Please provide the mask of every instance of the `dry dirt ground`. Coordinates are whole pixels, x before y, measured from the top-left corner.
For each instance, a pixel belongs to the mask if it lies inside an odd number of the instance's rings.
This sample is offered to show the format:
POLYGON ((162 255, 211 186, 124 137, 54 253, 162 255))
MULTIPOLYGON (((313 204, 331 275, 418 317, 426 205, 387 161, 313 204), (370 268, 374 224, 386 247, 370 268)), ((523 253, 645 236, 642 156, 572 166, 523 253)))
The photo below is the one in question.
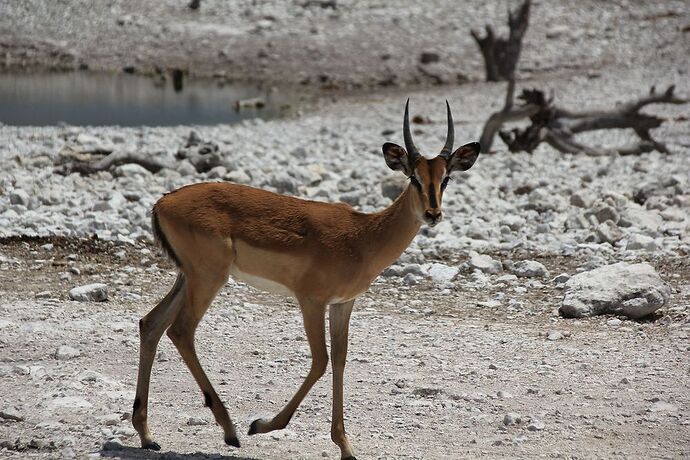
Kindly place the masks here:
MULTIPOLYGON (((567 321, 556 314, 563 292, 549 280, 536 289, 529 283, 497 284, 481 291, 462 287, 472 274, 463 271, 449 291, 427 283, 404 287, 397 278, 382 278, 357 302, 352 322, 346 382, 346 426, 359 458, 615 458, 682 458, 690 453, 690 265, 687 259, 648 260, 675 289, 670 306, 646 321, 612 321, 611 316, 567 321), (521 416, 521 422, 505 426, 504 419, 509 412, 521 416), (502 308, 477 304, 502 297, 502 308)), ((93 240, 12 238, 0 243, 0 411, 14 411, 23 421, 0 420, 0 458, 76 458, 197 459, 338 458, 339 453, 330 440, 330 371, 312 390, 286 430, 256 437, 241 436, 242 449, 228 448, 188 371, 165 336, 154 369, 149 420, 162 453, 140 450, 129 420, 135 385, 138 348, 137 320, 165 293, 175 277, 171 267, 152 246, 120 246, 93 240), (91 282, 107 282, 110 299, 102 304, 68 301, 69 288, 91 282), (81 355, 64 361, 55 358, 56 349, 64 344, 76 348, 81 355), (121 443, 104 443, 114 435, 121 443)), ((197 332, 197 345, 203 364, 242 433, 256 416, 276 413, 298 387, 308 368, 309 353, 296 303, 231 282, 219 295, 197 332)), ((494 257, 531 258, 543 262, 552 274, 574 271, 584 261, 571 258, 515 252, 494 257)))
MULTIPOLYGON (((398 278, 380 278, 357 303, 352 318, 349 362, 346 372, 346 429, 360 459, 461 458, 681 458, 690 456, 690 267, 687 258, 648 259, 675 290, 668 307, 641 322, 605 317, 566 321, 556 314, 564 293, 551 281, 492 282, 478 289, 471 272, 462 271, 450 290, 425 282, 409 287, 398 278)), ((197 386, 166 337, 154 366, 149 413, 150 425, 163 453, 140 450, 129 420, 134 395, 138 355, 138 322, 175 280, 172 268, 152 246, 119 246, 86 240, 12 238, 0 240, 0 458, 271 459, 338 458, 338 450, 330 440, 330 372, 314 387, 286 430, 256 437, 240 436, 241 450, 226 447, 197 386), (108 283, 110 300, 101 304, 68 301, 69 288, 93 282, 108 283), (70 359, 56 359, 56 350, 65 345, 79 351, 70 359)), ((343 89, 414 85, 422 86, 482 79, 483 67, 468 29, 505 24, 505 2, 480 0, 422 2, 338 1, 336 10, 312 1, 203 0, 198 13, 186 9, 187 0, 109 0, 107 9, 90 1, 0 0, 0 70, 82 70, 152 72, 181 68, 188 74, 343 89), (421 66, 421 52, 437 53, 439 62, 421 66)), ((561 73, 574 80, 606 81, 621 72, 656 76, 639 80, 638 90, 687 76, 690 11, 686 1, 536 1, 519 68, 520 78, 551 78, 561 73)), ((275 414, 294 393, 308 369, 309 353, 296 303, 229 282, 197 331, 197 347, 203 365, 242 433, 257 416, 275 414)), ((492 254, 497 258, 540 260, 553 274, 574 273, 586 260, 526 252, 492 254)), ((502 84, 490 100, 480 92, 469 102, 490 105, 503 99, 502 84)), ((586 93, 572 101, 588 106, 607 98, 586 93)), ((461 264, 466 256, 458 253, 443 262, 461 264)), ((434 93, 441 102, 453 86, 434 93)))
MULTIPOLYGON (((188 9, 189 0, 113 0, 94 2, 90 0, 51 1, 41 0, 0 0, 0 70, 64 70, 83 69, 156 73, 178 68, 191 75, 328 88, 341 88, 449 84, 483 78, 484 68, 470 30, 480 30, 489 23, 502 35, 507 34, 506 1, 486 0, 381 1, 377 0, 201 0, 201 8, 195 11, 188 9), (438 61, 425 63, 422 53, 436 54, 438 61)), ((521 78, 568 73, 596 76, 610 68, 623 69, 652 66, 674 69, 678 62, 687 61, 687 50, 690 45, 690 11, 686 0, 643 1, 639 0, 582 0, 575 2, 562 0, 534 1, 519 67, 521 78)))

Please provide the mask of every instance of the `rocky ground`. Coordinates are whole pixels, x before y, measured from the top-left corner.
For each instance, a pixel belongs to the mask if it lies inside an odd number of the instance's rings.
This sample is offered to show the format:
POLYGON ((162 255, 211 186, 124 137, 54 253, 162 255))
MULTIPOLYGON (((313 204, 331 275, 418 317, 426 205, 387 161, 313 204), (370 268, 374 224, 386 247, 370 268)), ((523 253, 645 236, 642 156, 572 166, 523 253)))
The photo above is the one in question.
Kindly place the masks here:
MULTIPOLYGON (((426 278, 411 286, 404 278, 385 276, 361 299, 353 316, 349 362, 346 374, 346 422, 359 456, 364 458, 565 457, 679 458, 687 455, 690 438, 688 385, 690 269, 687 259, 649 259, 674 289, 672 306, 641 322, 608 316, 581 320, 561 319, 556 311, 563 296, 562 285, 547 279, 496 279, 483 283, 460 255, 459 259, 437 261, 460 270, 451 283, 426 278)), ((160 458, 339 458, 329 438, 330 374, 317 384, 287 429, 268 436, 241 437, 242 449, 234 452, 222 443, 222 435, 202 401, 201 394, 169 341, 164 338, 154 367, 150 422, 165 455, 136 449, 138 440, 129 422, 138 355, 137 321, 174 281, 172 267, 148 245, 128 245, 59 238, 3 241, 0 275, 3 302, 0 308, 1 380, 4 391, 0 399, 0 456, 48 458, 90 457, 155 459, 160 458), (67 292, 74 286, 99 281, 108 285, 108 302, 78 302, 68 300, 67 292)), ((306 371, 310 355, 294 302, 230 282, 197 332, 198 349, 208 373, 242 432, 256 416, 275 413, 298 386, 306 371)), ((551 273, 575 272, 588 258, 544 256, 538 258, 551 273)), ((534 253, 491 253, 492 257, 517 261, 534 253)))
MULTIPOLYGON (((381 1, 369 0, 242 0, 238 1, 202 0, 200 9, 191 11, 186 0, 162 0, 151 2, 112 0, 95 6, 88 0, 49 2, 42 0, 0 0, 0 66, 10 70, 35 69, 82 69, 160 73, 177 68, 193 75, 331 88, 342 88, 452 83, 483 76, 483 67, 469 29, 481 30, 487 23, 503 34, 506 27, 506 2, 478 0, 436 0, 422 3, 412 0, 381 1)), ((577 1, 534 1, 520 66, 521 77, 578 71, 584 74, 600 74, 608 68, 629 69, 687 61, 690 13, 684 0, 649 2, 634 0, 611 1, 604 4, 596 0, 577 1)))
MULTIPOLYGON (((298 10, 274 1, 230 10, 230 3, 206 0, 196 14, 180 7, 184 2, 140 2, 112 1, 108 16, 82 4, 0 0, 0 43, 8 69, 84 67, 99 69, 182 67, 202 76, 221 66, 226 77, 371 87, 395 74, 394 84, 456 82, 458 71, 470 76, 470 83, 404 91, 397 87, 357 93, 331 93, 285 119, 246 121, 235 126, 126 127, 0 127, 0 458, 338 458, 329 434, 330 373, 313 390, 286 431, 242 440, 241 451, 225 446, 196 385, 166 338, 154 367, 150 416, 151 427, 166 454, 141 451, 129 420, 136 375, 139 319, 169 288, 175 272, 150 241, 149 209, 165 191, 203 180, 229 180, 315 200, 344 201, 365 212, 388 206, 404 182, 385 167, 380 148, 384 141, 400 142, 403 101, 410 96, 416 144, 434 156, 445 139, 445 98, 454 108, 457 143, 477 140, 484 120, 503 104, 505 85, 478 83, 482 63, 469 40, 468 27, 503 23, 503 2, 481 2, 461 13, 442 0, 435 11, 362 2, 322 8, 327 2, 301 2, 298 10), (78 160, 94 160, 110 152, 137 153, 164 167, 155 173, 131 163, 92 174, 70 172, 78 160), (434 78, 417 61, 424 50, 438 53, 434 78), (406 20, 413 20, 425 33, 409 34, 406 20), (95 283, 103 285, 81 294, 73 289, 95 283)), ((495 154, 482 155, 471 170, 455 177, 444 197, 445 220, 433 229, 424 228, 400 260, 382 275, 354 309, 346 389, 346 424, 359 458, 474 458, 478 457, 679 458, 690 455, 690 126, 686 106, 650 106, 667 121, 654 133, 673 153, 598 157, 560 154, 543 145, 533 154, 509 154, 498 140, 495 154), (583 285, 609 315, 564 319, 558 309, 578 305, 583 285), (609 313, 621 304, 635 311, 656 310, 640 320, 609 313)), ((690 96, 685 3, 617 2, 604 9, 597 3, 536 2, 518 85, 553 90, 563 106, 602 109, 645 93, 651 85, 676 85, 679 96, 690 96)), ((242 432, 256 416, 275 413, 296 389, 307 370, 309 353, 294 301, 264 294, 230 281, 197 332, 199 356, 242 432)), ((585 142, 607 146, 631 143, 631 132, 601 131, 584 136, 585 142)))
MULTIPOLYGON (((352 346, 347 376, 347 424, 358 452, 364 458, 532 457, 549 456, 669 458, 687 455, 690 444, 688 380, 690 316, 688 181, 688 130, 679 107, 665 108, 670 120, 658 133, 675 153, 622 157, 565 156, 543 147, 533 155, 508 153, 499 146, 496 154, 481 156, 474 168, 450 184, 444 206, 447 218, 435 229, 423 229, 412 246, 359 303, 353 318, 352 346), (557 313, 565 295, 564 279, 615 262, 649 262, 670 288, 670 300, 652 316, 639 322, 615 316, 565 320, 557 313)), ((338 458, 328 430, 330 395, 328 375, 316 387, 286 432, 255 438, 242 437, 242 451, 228 451, 194 383, 166 339, 156 364, 152 392, 151 425, 168 456, 139 451, 129 420, 137 363, 137 321, 169 287, 174 273, 150 243, 148 210, 161 193, 192 181, 229 179, 315 199, 346 201, 366 211, 389 204, 400 181, 386 170, 379 148, 384 140, 400 141, 400 95, 386 94, 337 100, 290 120, 254 121, 235 126, 160 128, 0 128, 2 165, 0 291, 1 410, 0 455, 14 457, 216 458, 218 454, 255 458, 338 458), (131 165, 88 176, 58 174, 75 152, 119 150, 141 151, 172 165, 155 174, 131 165), (69 301, 69 289, 96 282, 107 285, 109 300, 103 303, 69 301), (212 143, 222 163, 201 174, 190 160, 175 159, 179 150, 189 158, 212 143)), ((210 375, 243 431, 255 415, 275 412, 296 389, 309 361, 295 303, 259 293, 232 282, 218 299, 198 332, 199 349, 210 375)), ((480 102, 500 98, 502 87, 480 83, 412 94, 414 113, 431 117, 431 124, 415 125, 416 139, 423 148, 437 149, 444 134, 443 97, 455 102, 458 142, 473 140, 492 105, 480 102)), ((586 88, 596 87, 603 106, 636 91, 641 74, 590 79, 574 77, 549 83, 570 103, 586 99, 586 88)), ((591 140, 612 143, 629 141, 626 133, 606 132, 591 140)))

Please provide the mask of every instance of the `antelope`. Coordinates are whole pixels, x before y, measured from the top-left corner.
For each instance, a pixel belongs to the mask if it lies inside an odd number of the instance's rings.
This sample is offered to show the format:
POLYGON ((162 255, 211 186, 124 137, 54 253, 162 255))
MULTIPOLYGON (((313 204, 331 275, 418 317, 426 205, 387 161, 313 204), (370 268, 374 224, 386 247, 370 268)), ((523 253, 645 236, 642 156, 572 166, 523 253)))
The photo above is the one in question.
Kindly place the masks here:
POLYGON ((422 156, 413 141, 410 129, 408 99, 404 111, 403 132, 405 148, 387 141, 382 148, 384 159, 390 169, 404 173, 411 182, 387 209, 369 214, 361 213, 346 204, 309 201, 233 183, 204 183, 186 186, 163 196, 152 208, 152 226, 155 239, 178 268, 178 276, 171 290, 140 322, 140 350, 138 376, 132 419, 143 448, 159 450, 160 446, 153 439, 147 424, 147 410, 151 368, 159 341, 165 330, 202 391, 205 403, 223 430, 225 443, 235 447, 240 446, 235 425, 200 364, 194 345, 195 330, 217 293, 227 282, 230 275, 257 288, 295 297, 299 303, 311 355, 311 368, 299 389, 281 411, 271 419, 256 419, 251 424, 247 435, 266 433, 285 428, 303 399, 326 370, 328 362, 325 333, 325 314, 328 307, 333 384, 331 439, 341 450, 341 459, 356 459, 344 428, 343 411, 343 380, 348 344, 349 322, 355 299, 367 290, 375 278, 402 254, 423 224, 434 226, 442 220, 442 197, 452 173, 469 170, 481 152, 479 142, 469 143, 453 151, 454 129, 450 106, 446 100, 448 128, 445 145, 438 156, 430 159, 422 156))

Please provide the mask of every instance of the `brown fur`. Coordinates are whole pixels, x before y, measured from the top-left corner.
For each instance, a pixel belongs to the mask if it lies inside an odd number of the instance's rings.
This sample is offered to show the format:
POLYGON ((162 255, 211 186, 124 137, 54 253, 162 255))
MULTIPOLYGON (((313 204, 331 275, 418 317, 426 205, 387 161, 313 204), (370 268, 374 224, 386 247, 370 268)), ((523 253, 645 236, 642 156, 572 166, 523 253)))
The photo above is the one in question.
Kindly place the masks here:
POLYGON ((181 259, 184 272, 185 258, 193 258, 197 250, 190 246, 188 237, 181 238, 175 234, 183 231, 229 242, 235 253, 236 263, 242 271, 283 284, 299 297, 305 296, 324 301, 334 298, 351 297, 364 291, 381 270, 394 261, 410 242, 419 227, 419 223, 409 217, 408 210, 399 209, 404 200, 379 213, 367 214, 356 211, 346 204, 334 204, 298 199, 246 186, 227 183, 205 183, 184 187, 161 198, 153 209, 173 247, 172 252, 181 259), (390 226, 391 221, 399 221, 400 225, 390 226))
MULTIPOLYGON (((388 142, 383 149, 387 164, 393 169, 416 175, 419 186, 408 186, 392 205, 377 213, 367 214, 356 211, 347 205, 316 202, 285 196, 246 186, 227 183, 206 183, 188 186, 166 195, 155 204, 152 217, 154 235, 171 258, 177 263, 181 273, 173 289, 140 323, 140 363, 132 420, 144 448, 160 449, 153 440, 147 424, 148 395, 151 369, 160 337, 166 331, 200 387, 206 404, 223 430, 226 443, 239 448, 236 428, 200 364, 194 345, 194 333, 210 304, 231 274, 267 289, 286 290, 298 299, 312 358, 310 370, 300 388, 279 413, 269 420, 259 419, 250 424, 249 435, 285 428, 304 397, 326 370, 328 359, 325 338, 325 312, 329 308, 333 381, 333 407, 330 438, 341 448, 341 459, 355 458, 344 428, 343 409, 343 375, 347 351, 348 325, 355 298, 368 289, 375 277, 407 248, 424 220, 434 226, 441 218, 442 181, 453 158, 418 159, 415 165, 410 165, 405 150, 388 142)), ((470 167, 473 160, 458 164, 460 169, 470 167)), ((468 153, 478 154, 478 145, 468 153)))

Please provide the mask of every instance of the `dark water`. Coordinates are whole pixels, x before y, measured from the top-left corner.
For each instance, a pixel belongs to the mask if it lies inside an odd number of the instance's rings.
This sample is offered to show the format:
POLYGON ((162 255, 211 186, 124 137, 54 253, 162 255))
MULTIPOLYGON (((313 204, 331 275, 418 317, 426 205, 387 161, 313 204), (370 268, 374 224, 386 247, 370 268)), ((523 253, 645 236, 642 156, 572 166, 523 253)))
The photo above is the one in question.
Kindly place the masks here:
POLYGON ((27 75, 0 75, 0 123, 11 125, 46 126, 63 122, 72 125, 168 126, 172 125, 233 123, 249 118, 271 118, 280 115, 280 101, 277 94, 251 85, 229 85, 221 86, 215 81, 182 81, 182 89, 179 80, 175 81, 177 88, 173 88, 173 77, 163 81, 136 75, 116 74, 65 73, 61 74, 27 75), (236 110, 235 101, 258 97, 267 103, 262 109, 252 108, 236 110))

